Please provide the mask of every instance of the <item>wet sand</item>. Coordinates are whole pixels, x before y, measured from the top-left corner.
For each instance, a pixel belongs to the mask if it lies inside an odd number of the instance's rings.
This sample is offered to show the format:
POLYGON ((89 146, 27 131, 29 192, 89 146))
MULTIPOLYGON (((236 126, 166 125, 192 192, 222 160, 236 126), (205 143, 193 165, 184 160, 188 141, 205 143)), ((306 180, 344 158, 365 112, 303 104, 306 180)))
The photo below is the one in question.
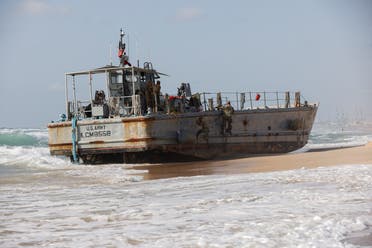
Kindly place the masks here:
POLYGON ((357 236, 356 237, 352 237, 348 238, 345 239, 344 242, 359 246, 364 247, 372 247, 372 233, 370 234, 365 234, 365 232, 361 232, 361 234, 352 234, 357 236))
POLYGON ((132 169, 148 170, 148 173, 142 174, 143 178, 148 180, 164 178, 219 174, 235 174, 287 170, 303 168, 311 168, 329 166, 352 164, 372 164, 372 142, 365 145, 357 147, 328 150, 319 150, 310 152, 273 155, 266 155, 235 159, 210 161, 204 161, 181 163, 160 164, 136 166, 132 169))
MULTIPOLYGON (((201 161, 197 162, 161 164, 141 166, 137 166, 132 169, 144 169, 149 171, 143 175, 144 179, 149 180, 165 178, 195 176, 200 175, 225 174, 235 174, 289 170, 303 168, 311 168, 342 165, 349 165, 372 164, 372 142, 363 146, 335 149, 312 150, 311 152, 285 154, 279 155, 271 155, 234 159, 214 161, 201 161)), ((372 247, 372 234, 367 232, 353 233, 353 236, 345 238, 343 242, 365 247, 372 247)))

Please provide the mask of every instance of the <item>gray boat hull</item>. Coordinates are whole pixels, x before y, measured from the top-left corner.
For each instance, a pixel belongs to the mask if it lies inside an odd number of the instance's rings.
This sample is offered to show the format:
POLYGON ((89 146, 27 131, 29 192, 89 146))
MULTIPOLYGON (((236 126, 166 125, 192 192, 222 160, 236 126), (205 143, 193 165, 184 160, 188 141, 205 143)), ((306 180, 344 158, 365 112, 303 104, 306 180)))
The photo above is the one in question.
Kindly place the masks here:
MULTIPOLYGON (((125 162, 129 163, 140 162, 180 161, 192 159, 209 159, 236 156, 247 156, 255 154, 285 153, 301 148, 307 143, 317 110, 317 105, 288 108, 262 109, 235 111, 232 117, 232 127, 231 134, 225 131, 223 116, 219 111, 196 112, 172 115, 162 114, 157 114, 146 116, 87 120, 77 121, 77 154, 87 163, 125 162)), ((71 121, 48 124, 49 134, 49 147, 52 155, 72 156, 71 121)))

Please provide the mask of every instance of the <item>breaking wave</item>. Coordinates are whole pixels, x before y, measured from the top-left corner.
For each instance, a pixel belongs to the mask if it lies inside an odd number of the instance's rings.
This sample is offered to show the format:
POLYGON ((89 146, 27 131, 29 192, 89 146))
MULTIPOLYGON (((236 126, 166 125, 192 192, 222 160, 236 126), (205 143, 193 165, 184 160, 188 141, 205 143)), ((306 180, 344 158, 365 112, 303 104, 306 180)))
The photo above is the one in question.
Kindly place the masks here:
POLYGON ((50 155, 48 147, 48 134, 47 129, 18 129, 4 128, 0 130, 0 165, 9 166, 44 168, 58 168, 70 164, 69 160, 63 157, 56 157, 50 155))
POLYGON ((60 168, 63 166, 70 165, 69 159, 62 157, 51 156, 47 147, 30 147, 24 146, 26 147, 20 146, 0 146, 0 165, 8 166, 12 166, 42 168, 60 168))
POLYGON ((0 129, 0 146, 4 145, 9 146, 26 146, 30 147, 33 146, 40 147, 47 146, 48 140, 48 134, 46 129, 0 129))

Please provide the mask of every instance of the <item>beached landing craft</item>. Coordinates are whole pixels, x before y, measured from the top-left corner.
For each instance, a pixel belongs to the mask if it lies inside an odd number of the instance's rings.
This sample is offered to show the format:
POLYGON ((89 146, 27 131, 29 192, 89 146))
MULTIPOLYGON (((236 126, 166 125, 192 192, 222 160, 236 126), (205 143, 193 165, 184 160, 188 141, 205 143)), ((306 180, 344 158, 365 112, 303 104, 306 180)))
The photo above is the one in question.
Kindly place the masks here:
POLYGON ((89 163, 123 162, 127 163, 140 162, 181 161, 192 159, 206 159, 257 154, 289 152, 303 147, 307 142, 317 110, 317 105, 303 101, 299 91, 293 94, 289 92, 264 92, 192 93, 189 84, 183 83, 175 96, 160 93, 160 81, 156 83, 162 74, 156 71, 150 62, 145 62, 143 67, 131 65, 125 52, 124 34, 122 31, 119 46, 120 66, 111 65, 91 70, 65 73, 66 111, 60 121, 48 124, 50 154, 70 156, 74 160, 89 163), (78 99, 76 87, 83 84, 88 90, 88 100, 78 99), (104 89, 96 90, 93 84, 93 76, 99 76, 104 83, 104 89), (234 108, 227 106, 228 101, 234 108), (77 81, 82 76, 83 80, 77 81))

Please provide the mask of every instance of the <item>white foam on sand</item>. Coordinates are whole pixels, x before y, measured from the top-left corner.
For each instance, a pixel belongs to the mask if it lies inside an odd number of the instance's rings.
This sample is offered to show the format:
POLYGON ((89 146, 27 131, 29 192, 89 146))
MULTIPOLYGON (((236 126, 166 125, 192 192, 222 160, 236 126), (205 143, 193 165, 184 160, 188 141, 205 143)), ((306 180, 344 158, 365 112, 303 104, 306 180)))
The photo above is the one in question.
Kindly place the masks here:
POLYGON ((108 164, 104 165, 77 165, 73 166, 68 170, 66 170, 64 174, 68 176, 72 176, 78 178, 84 178, 98 181, 105 184, 115 184, 133 182, 137 182, 143 180, 143 176, 140 174, 149 172, 146 170, 140 170, 128 169, 132 166, 128 164, 108 164))
MULTIPOLYGON (((61 184, 83 181, 86 183, 92 183, 113 184, 133 182, 137 182, 143 179, 142 173, 146 173, 148 170, 134 170, 129 168, 133 165, 117 164, 95 165, 74 164, 70 162, 69 158, 63 157, 51 156, 48 148, 38 147, 6 146, 0 146, 0 167, 16 168, 18 173, 12 175, 17 182, 19 180, 31 182, 36 179, 29 176, 36 176, 40 181, 41 179, 53 182, 57 181, 61 184), (34 173, 30 174, 31 170, 34 173)), ((14 182, 7 179, 7 182, 14 182)))
MULTIPOLYGON (((150 181, 102 183, 99 179, 96 184, 86 185, 73 184, 69 185, 54 185, 50 183, 36 186, 12 185, 0 187, 0 247, 17 247, 27 245, 31 247, 53 246, 62 247, 228 247, 355 247, 342 241, 349 233, 369 229, 372 225, 371 205, 372 199, 372 165, 351 165, 346 166, 239 175, 222 175, 175 178, 150 181)), ((99 172, 108 177, 116 173, 122 173, 126 168, 111 165, 99 172)), ((88 176, 99 178, 92 166, 87 166, 88 176)), ((77 173, 76 178, 82 176, 77 173)))

